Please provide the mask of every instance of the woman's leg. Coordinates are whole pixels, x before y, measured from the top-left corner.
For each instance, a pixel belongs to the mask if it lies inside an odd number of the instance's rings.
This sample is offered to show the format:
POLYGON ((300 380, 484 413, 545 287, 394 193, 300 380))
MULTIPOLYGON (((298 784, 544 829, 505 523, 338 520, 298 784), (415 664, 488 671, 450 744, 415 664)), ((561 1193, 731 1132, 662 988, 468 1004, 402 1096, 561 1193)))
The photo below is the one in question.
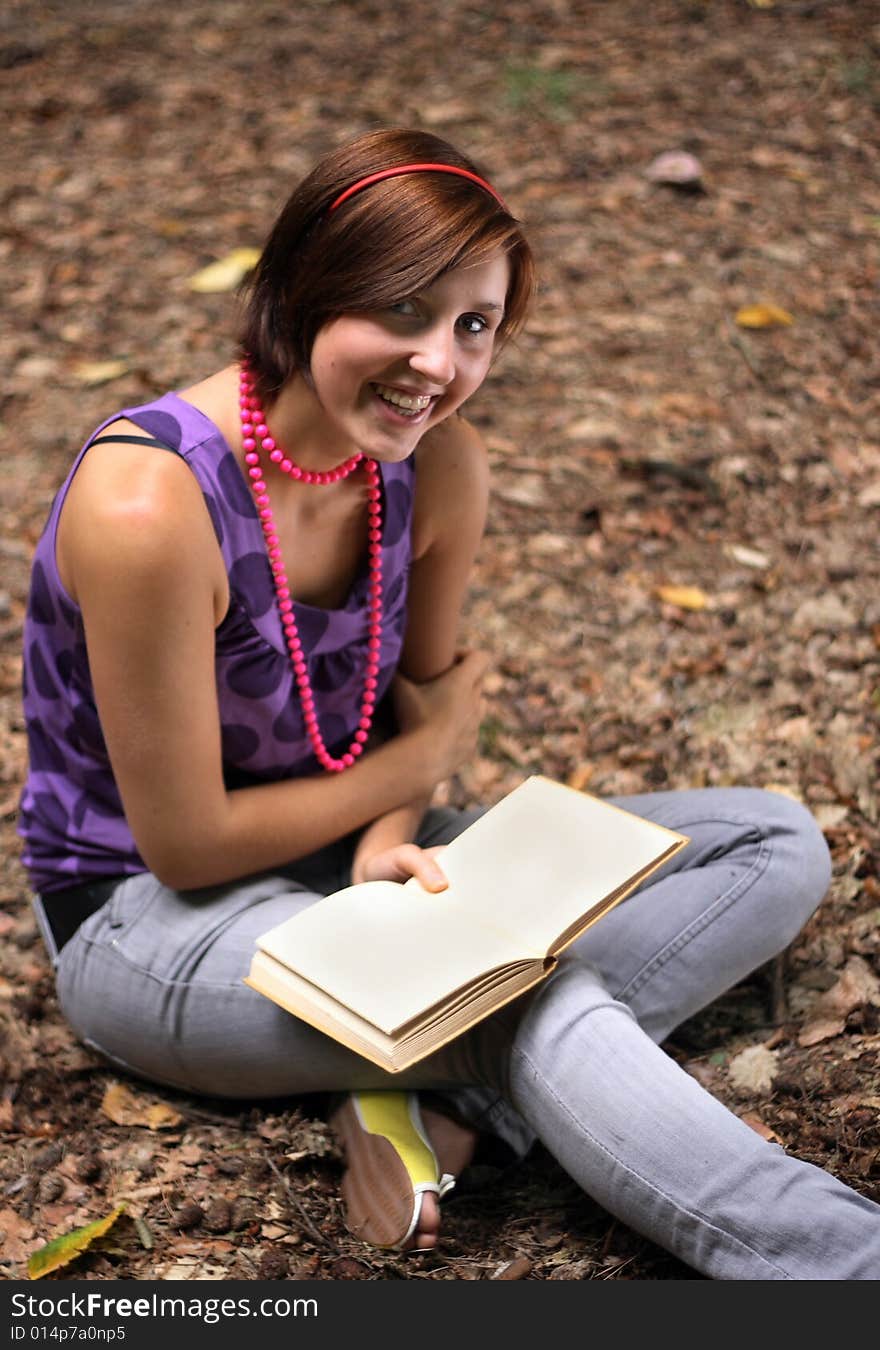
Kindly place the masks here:
POLYGON ((631 1010, 607 992, 599 976, 584 963, 569 963, 542 986, 520 1025, 512 1053, 509 1090, 513 1102, 549 1150, 582 1188, 614 1215, 697 1270, 714 1279, 880 1279, 880 1208, 820 1169, 789 1156, 740 1121, 671 1060, 640 1028, 631 1010))
MULTIPOLYGON (((563 955, 563 962, 583 962, 599 973, 606 990, 632 1010, 642 1030, 659 1044, 672 1029, 789 945, 826 893, 830 877, 829 851, 813 818, 802 806, 781 794, 746 788, 656 793, 614 800, 617 805, 687 835, 691 842, 634 893, 591 928, 563 955)), ((459 1089, 454 1098, 457 1109, 483 1128, 498 1132, 522 1155, 536 1136, 501 1093, 481 1086, 459 1089)), ((475 816, 438 811, 428 813, 418 840, 425 845, 451 841, 475 816)), ((473 1055, 485 1080, 494 1081, 491 1049, 481 1046, 478 1034, 473 1055)), ((528 1005, 524 1000, 512 1008, 520 1012, 528 1005)))
POLYGON ((233 886, 177 894, 146 872, 123 881, 103 908, 86 920, 62 951, 56 969, 59 1003, 68 1023, 84 1042, 128 1072, 190 1092, 235 1098, 257 1098, 373 1088, 444 1087, 483 1080, 489 1066, 505 1059, 501 1031, 485 1033, 478 1048, 465 1038, 405 1073, 393 1076, 294 1017, 243 983, 259 935, 348 881, 348 854, 341 852, 341 863, 307 879, 272 874, 233 886), (485 1065, 475 1057, 479 1048, 485 1056, 485 1065))
POLYGON ((789 945, 824 897, 830 881, 830 858, 824 838, 809 811, 783 794, 748 788, 721 788, 694 791, 666 792, 616 799, 619 806, 687 835, 692 842, 574 945, 570 953, 596 967, 613 996, 631 1008, 643 1030, 659 1043, 676 1026, 789 945))
POLYGON ((880 1279, 880 1208, 820 1169, 788 1156, 742 1123, 656 1046, 677 1023, 788 944, 822 897, 829 878, 827 850, 808 814, 784 797, 746 790, 714 791, 663 795, 620 802, 692 836, 693 844, 666 869, 587 933, 528 1004, 512 1050, 509 1090, 513 1103, 572 1177, 609 1211, 704 1274, 717 1279, 880 1279))
POLYGON ((241 1098, 323 1090, 332 1082, 341 1086, 362 1062, 243 984, 258 935, 319 898, 318 892, 300 889, 283 876, 265 876, 237 886, 178 894, 149 874, 141 874, 122 882, 106 905, 84 923, 60 954, 56 974, 60 1008, 73 1029, 85 1043, 127 1071, 186 1091, 241 1098))
MULTIPOLYGON (((122 883, 102 910, 89 918, 62 951, 57 966, 58 998, 67 1020, 85 1043, 127 1072, 191 1092, 236 1098, 257 1098, 360 1089, 392 1089, 459 1082, 463 1073, 476 1074, 477 1067, 454 1063, 464 1046, 407 1075, 391 1076, 294 1017, 244 984, 257 936, 349 880, 348 856, 340 849, 337 864, 295 884, 288 876, 265 876, 240 885, 181 895, 169 890, 147 873, 122 883)), ((365 1138, 356 1157, 376 1164, 348 1170, 343 1186, 346 1206, 380 1240, 395 1243, 412 1227, 409 1245, 426 1248, 436 1243, 440 1216, 434 1194, 412 1189, 410 1174, 390 1144, 378 1136, 365 1138)), ((422 1104, 421 1122, 434 1151, 438 1173, 457 1175, 472 1155, 476 1134, 422 1104)))
MULTIPOLYGON (((258 935, 349 880, 350 849, 340 844, 285 874, 261 877, 239 885, 178 894, 145 873, 124 881, 104 908, 87 920, 61 953, 57 974, 61 1009, 82 1038, 132 1071, 193 1091, 244 1098, 384 1085, 383 1072, 300 1022, 243 984, 258 935)), ((786 798, 772 794, 717 790, 702 793, 658 794, 622 803, 690 833, 695 841, 650 883, 588 931, 566 959, 590 962, 655 1039, 787 943, 818 900, 827 883, 827 850, 805 813, 786 798)), ((393 1082, 398 1086, 496 1083, 503 1075, 504 1044, 522 1003, 393 1082)), ((479 813, 429 812, 418 840, 424 845, 451 840, 479 813)), ((485 1107, 481 1124, 504 1131, 505 1104, 479 1087, 485 1107)), ((517 1125, 510 1122, 510 1142, 517 1147, 517 1125)))
MULTIPOLYGON (((702 841, 701 858, 702 880, 681 885, 685 914, 675 914, 677 890, 666 873, 600 922, 532 999, 515 1009, 524 1019, 514 1034, 510 1008, 392 1082, 387 1075, 303 1024, 241 984, 258 934, 346 880, 337 873, 326 885, 297 891, 288 878, 270 877, 233 889, 178 897, 147 875, 124 883, 103 911, 89 919, 61 955, 58 972, 61 1007, 84 1040, 135 1073, 189 1090, 238 1097, 272 1096, 347 1088, 479 1085, 458 1089, 473 1118, 504 1133, 511 1120, 538 1134, 583 1188, 625 1221, 714 1278, 876 1278, 880 1272, 880 1210, 819 1170, 788 1158, 732 1116, 661 1052, 593 969, 585 940, 606 933, 608 978, 631 993, 657 1037, 706 999, 785 944, 818 897, 799 897, 800 918, 775 931, 775 905, 787 910, 797 876, 777 867, 796 834, 805 850, 810 832, 801 824, 766 826, 770 806, 760 793, 749 806, 760 818, 748 827, 757 861, 746 862, 742 839, 735 847, 702 841), (639 947, 637 933, 610 940, 614 922, 648 893, 662 894, 663 904, 649 908, 651 941, 639 947), (754 946, 748 928, 774 929, 774 938, 754 946), (722 934, 730 965, 718 960, 712 933, 722 934), (503 1083, 516 1111, 508 1108, 496 1088, 503 1083), (742 902, 763 896, 756 913, 742 902)), ((446 820, 447 837, 458 831, 446 820)))

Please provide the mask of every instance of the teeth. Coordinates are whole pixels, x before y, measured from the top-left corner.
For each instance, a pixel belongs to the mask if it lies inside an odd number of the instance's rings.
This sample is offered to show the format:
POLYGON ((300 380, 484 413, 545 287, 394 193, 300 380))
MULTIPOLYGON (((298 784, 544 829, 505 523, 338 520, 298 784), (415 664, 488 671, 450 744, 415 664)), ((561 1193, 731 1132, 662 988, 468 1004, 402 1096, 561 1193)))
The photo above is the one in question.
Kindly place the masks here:
POLYGON ((403 410, 411 412, 420 412, 427 408, 431 401, 430 396, 407 394, 377 383, 374 387, 381 398, 403 410))

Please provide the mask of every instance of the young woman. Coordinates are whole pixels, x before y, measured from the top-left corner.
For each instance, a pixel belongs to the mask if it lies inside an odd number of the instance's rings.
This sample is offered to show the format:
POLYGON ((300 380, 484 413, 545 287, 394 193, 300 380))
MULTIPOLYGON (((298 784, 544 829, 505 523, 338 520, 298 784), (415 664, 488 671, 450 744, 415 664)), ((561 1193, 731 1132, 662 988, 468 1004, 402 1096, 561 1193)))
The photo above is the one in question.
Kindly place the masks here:
POLYGON ((291 195, 271 234, 253 279, 237 361, 192 386, 112 416, 90 437, 58 494, 34 559, 25 653, 30 770, 20 811, 26 858, 65 1016, 84 1041, 127 1071, 189 1091, 248 1098, 331 1091, 347 1094, 333 1119, 349 1158, 344 1190, 351 1227, 380 1245, 433 1246, 439 1231, 438 1197, 469 1159, 477 1130, 493 1131, 523 1152, 536 1137, 604 1207, 711 1278, 863 1279, 880 1277, 880 1208, 821 1171, 774 1148, 726 1110, 658 1048, 678 1023, 788 944, 827 890, 828 850, 808 813, 785 797, 739 788, 630 797, 625 806, 689 835, 690 846, 573 947, 544 985, 394 1079, 243 985, 257 935, 350 880, 417 875, 428 888, 443 888, 441 846, 472 818, 429 807, 435 790, 474 750, 485 657, 457 649, 458 615, 486 513, 487 461, 479 436, 459 413, 522 318, 534 283, 528 242, 499 195, 468 159, 432 135, 384 130, 330 153, 291 195), (422 1113, 417 1090, 434 1094, 422 1113))

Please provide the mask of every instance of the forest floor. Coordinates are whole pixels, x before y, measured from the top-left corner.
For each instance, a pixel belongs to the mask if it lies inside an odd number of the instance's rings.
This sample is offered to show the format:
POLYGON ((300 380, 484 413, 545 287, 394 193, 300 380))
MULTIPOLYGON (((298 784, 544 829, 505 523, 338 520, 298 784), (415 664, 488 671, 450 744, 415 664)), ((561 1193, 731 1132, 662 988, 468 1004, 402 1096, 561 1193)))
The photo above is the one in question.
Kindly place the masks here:
POLYGON ((16 811, 26 755, 19 687, 28 562, 53 494, 82 439, 107 414, 203 376, 230 357, 235 295, 192 291, 189 278, 235 249, 256 247, 292 185, 320 153, 363 130, 391 124, 427 127, 468 149, 531 228, 543 280, 529 323, 470 407, 490 446, 495 484, 489 522, 467 610, 464 641, 493 651, 480 756, 445 791, 456 805, 492 800, 536 770, 599 794, 749 782, 807 802, 824 830, 835 862, 831 892, 791 950, 676 1031, 666 1050, 759 1132, 880 1200, 880 758, 880 349, 880 12, 873 2, 697 0, 607 3, 572 0, 410 0, 404 13, 393 4, 207 0, 158 6, 146 0, 9 0, 0 22, 3 314, 0 512, 0 1276, 26 1279, 28 1257, 50 1239, 126 1208, 104 1237, 47 1279, 693 1279, 693 1272, 588 1201, 540 1149, 514 1168, 489 1155, 446 1202, 439 1252, 410 1258, 366 1249, 345 1234, 337 1191, 342 1168, 318 1100, 224 1104, 125 1081, 78 1045, 60 1017, 18 853, 16 811), (694 156, 689 183, 660 182, 650 166, 667 150, 694 156))

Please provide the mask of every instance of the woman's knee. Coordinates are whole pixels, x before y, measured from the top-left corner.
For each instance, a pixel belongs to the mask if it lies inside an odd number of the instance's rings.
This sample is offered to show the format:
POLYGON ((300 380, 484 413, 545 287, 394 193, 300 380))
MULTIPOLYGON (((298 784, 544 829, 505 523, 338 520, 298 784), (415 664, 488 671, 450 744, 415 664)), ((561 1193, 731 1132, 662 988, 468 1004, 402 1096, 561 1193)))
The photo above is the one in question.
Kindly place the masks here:
POLYGON ((795 939, 827 893, 831 877, 831 862, 829 848, 813 814, 791 796, 764 788, 741 788, 737 793, 737 809, 761 838, 761 850, 765 857, 764 872, 756 892, 765 898, 760 911, 768 957, 787 948, 795 939))
POLYGON ((743 790, 746 809, 770 847, 770 865, 774 870, 782 909, 790 918, 791 929, 790 938, 794 936, 818 906, 828 891, 831 878, 831 860, 827 843, 815 818, 802 803, 780 792, 757 788, 743 790))

